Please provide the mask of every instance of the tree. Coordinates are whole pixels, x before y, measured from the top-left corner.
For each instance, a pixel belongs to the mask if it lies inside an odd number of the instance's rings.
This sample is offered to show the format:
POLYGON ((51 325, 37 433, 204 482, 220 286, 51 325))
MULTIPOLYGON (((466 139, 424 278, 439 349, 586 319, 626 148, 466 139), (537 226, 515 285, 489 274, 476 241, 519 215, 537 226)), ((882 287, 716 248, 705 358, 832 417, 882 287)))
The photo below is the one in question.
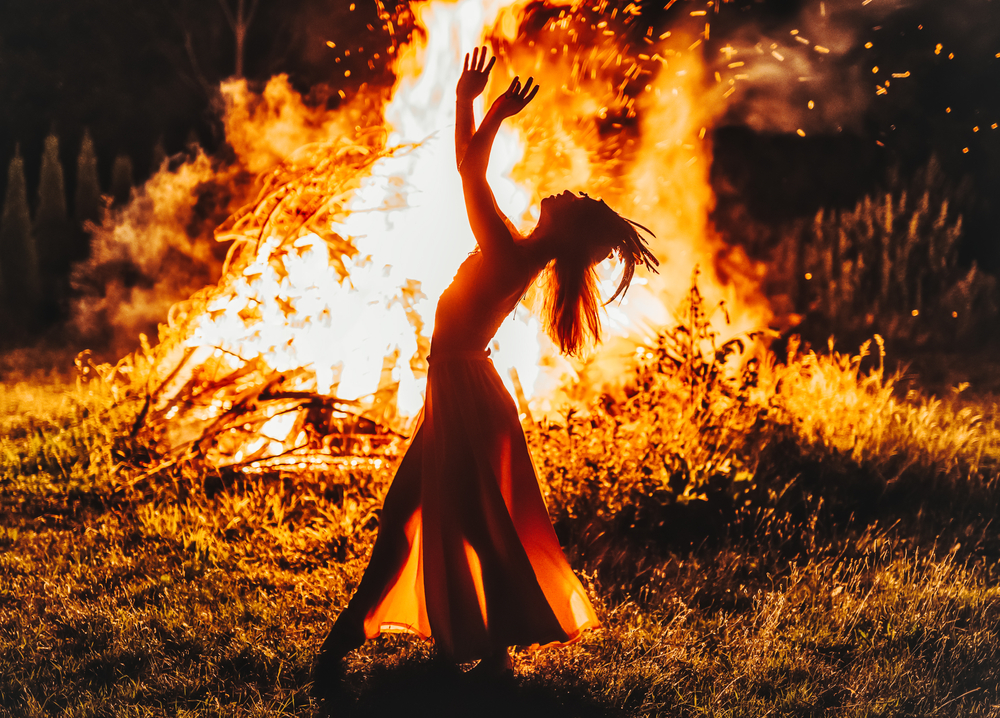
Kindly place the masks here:
POLYGON ((133 171, 131 158, 127 155, 121 154, 116 157, 112 168, 111 183, 111 194, 115 205, 120 206, 128 203, 130 199, 133 185, 133 171))
POLYGON ((161 0, 162 7, 172 19, 179 33, 181 42, 162 45, 163 50, 188 84, 199 89, 210 101, 215 99, 218 81, 225 76, 241 78, 245 75, 247 36, 258 10, 259 0, 216 0, 221 12, 210 10, 211 4, 196 0, 161 0), (229 44, 225 38, 227 27, 232 36, 234 55, 231 73, 222 68, 230 64, 223 60, 218 51, 229 44))
POLYGON ((56 134, 49 134, 45 140, 34 225, 34 231, 38 252, 38 261, 43 284, 48 297, 61 297, 67 282, 69 268, 73 258, 71 226, 68 221, 63 169, 59 157, 59 142, 56 134))
POLYGON ((88 221, 98 223, 101 217, 101 191, 99 182, 97 158, 93 143, 88 130, 84 130, 80 152, 78 156, 74 208, 75 219, 81 226, 88 221))
POLYGON ((235 39, 235 67, 234 76, 242 79, 244 71, 244 64, 245 44, 247 32, 252 22, 258 6, 258 0, 250 0, 248 10, 246 6, 246 0, 236 0, 235 14, 228 0, 218 0, 235 39))
POLYGON ((36 320, 40 294, 39 269, 29 210, 23 160, 18 149, 9 165, 8 178, 2 216, 0 220, 0 267, 8 314, 14 318, 16 324, 29 328, 36 320))
POLYGON ((102 204, 96 153, 89 132, 85 129, 77 162, 76 186, 74 202, 74 216, 77 225, 76 229, 77 239, 73 259, 77 261, 85 258, 89 253, 89 233, 87 223, 100 224, 102 204))
POLYGON ((153 149, 150 171, 150 175, 154 175, 163 168, 164 163, 169 160, 164 143, 164 138, 160 134, 153 149))

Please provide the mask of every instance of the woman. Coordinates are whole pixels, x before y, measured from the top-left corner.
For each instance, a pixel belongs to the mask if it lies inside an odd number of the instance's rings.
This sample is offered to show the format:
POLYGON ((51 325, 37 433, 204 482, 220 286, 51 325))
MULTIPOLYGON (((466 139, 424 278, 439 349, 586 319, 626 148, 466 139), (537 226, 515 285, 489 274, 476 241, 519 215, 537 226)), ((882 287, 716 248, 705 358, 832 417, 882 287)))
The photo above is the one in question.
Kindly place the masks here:
POLYGON ((492 145, 501 121, 521 111, 538 91, 531 79, 522 87, 517 78, 494 103, 477 131, 471 103, 484 89, 495 59, 486 64, 486 47, 467 58, 457 90, 456 152, 470 223, 480 249, 465 261, 439 300, 430 352, 425 404, 417 429, 386 496, 369 565, 354 596, 324 642, 315 669, 316 693, 326 693, 346 653, 383 631, 406 631, 434 640, 440 651, 457 662, 480 659, 478 670, 495 674, 512 670, 508 646, 570 642, 598 622, 587 595, 565 559, 548 518, 515 406, 488 357, 487 343, 542 270, 551 265, 546 312, 549 332, 564 352, 576 354, 599 337, 600 325, 597 285, 593 265, 615 251, 626 266, 616 297, 627 288, 637 262, 651 269, 657 262, 631 224, 601 202, 567 192, 543 199, 538 224, 527 237, 521 237, 497 207, 485 176, 492 145))

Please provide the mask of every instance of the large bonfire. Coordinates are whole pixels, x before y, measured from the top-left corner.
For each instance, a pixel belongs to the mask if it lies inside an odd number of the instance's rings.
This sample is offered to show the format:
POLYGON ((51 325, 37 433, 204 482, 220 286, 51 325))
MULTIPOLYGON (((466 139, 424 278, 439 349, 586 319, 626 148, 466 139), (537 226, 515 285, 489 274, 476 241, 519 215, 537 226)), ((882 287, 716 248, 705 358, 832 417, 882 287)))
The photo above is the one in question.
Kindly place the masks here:
MULTIPOLYGON (((221 281, 173 307, 158 346, 140 353, 152 366, 147 403, 135 431, 145 432, 168 461, 184 456, 247 472, 338 463, 380 462, 420 409, 436 300, 475 243, 466 220, 453 148, 454 92, 464 52, 485 42, 499 58, 486 99, 488 103, 516 74, 533 76, 543 89, 534 102, 496 141, 490 180, 502 210, 527 229, 541 197, 565 189, 589 192, 656 232, 653 247, 663 270, 659 276, 639 276, 625 299, 607 307, 605 343, 585 364, 562 358, 544 335, 529 302, 505 322, 492 346, 492 357, 527 420, 549 416, 587 390, 609 384, 638 355, 689 286, 692 271, 700 265, 702 290, 714 303, 725 302, 729 333, 759 327, 770 318, 747 263, 721 281, 714 270, 720 245, 707 219, 712 206, 707 134, 733 84, 707 78, 699 46, 711 30, 704 11, 691 11, 690 26, 656 34, 642 23, 636 6, 609 8, 605 0, 585 4, 513 3, 505 0, 424 3, 416 8, 423 38, 394 48, 397 81, 390 94, 362 88, 362 95, 335 111, 308 111, 283 78, 275 78, 258 98, 241 82, 225 86, 227 139, 245 166, 260 173, 257 197, 216 231, 217 240, 231 242, 221 281)), ((610 261, 600 267, 607 291, 616 285, 616 268, 610 261)), ((381 15, 391 33, 393 17, 381 15)))

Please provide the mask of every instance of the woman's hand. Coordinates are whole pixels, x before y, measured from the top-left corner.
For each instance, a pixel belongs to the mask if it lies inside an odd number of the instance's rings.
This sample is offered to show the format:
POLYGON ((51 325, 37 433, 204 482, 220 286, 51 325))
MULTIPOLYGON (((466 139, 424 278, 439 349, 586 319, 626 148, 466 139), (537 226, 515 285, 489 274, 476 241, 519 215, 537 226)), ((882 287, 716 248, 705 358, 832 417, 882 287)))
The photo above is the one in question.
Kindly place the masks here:
POLYGON ((489 112, 496 113, 501 119, 516 115, 531 101, 538 92, 539 85, 532 87, 533 78, 529 78, 526 84, 522 87, 518 77, 515 77, 510 86, 504 93, 495 100, 489 112))
POLYGON ((483 46, 480 53, 480 48, 475 49, 470 60, 470 54, 466 54, 463 72, 457 86, 457 97, 462 100, 472 101, 481 94, 485 88, 491 71, 496 61, 496 57, 491 58, 487 66, 486 62, 487 48, 483 46))

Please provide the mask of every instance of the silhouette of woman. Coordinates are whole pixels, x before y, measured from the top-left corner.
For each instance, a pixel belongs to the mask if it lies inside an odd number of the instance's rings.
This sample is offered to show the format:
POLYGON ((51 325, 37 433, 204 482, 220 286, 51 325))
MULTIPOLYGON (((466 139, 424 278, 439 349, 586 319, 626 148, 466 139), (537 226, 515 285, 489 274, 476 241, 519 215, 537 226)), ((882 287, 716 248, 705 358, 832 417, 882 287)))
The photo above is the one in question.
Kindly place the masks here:
POLYGON ((514 404, 488 356, 487 344, 534 280, 548 266, 546 316, 549 333, 565 353, 577 353, 600 336, 599 298, 593 265, 615 251, 626 267, 616 297, 627 288, 637 262, 651 269, 658 264, 631 223, 600 201, 567 192, 541 200, 539 223, 527 237, 520 236, 498 208, 485 176, 492 146, 501 121, 520 112, 539 90, 530 78, 523 87, 517 77, 492 106, 476 131, 471 103, 484 89, 495 59, 486 64, 486 47, 467 57, 457 89, 456 153, 469 218, 479 249, 463 262, 438 304, 430 351, 425 403, 417 429, 386 496, 369 565, 348 607, 342 612, 323 645, 314 672, 316 694, 332 690, 345 654, 383 631, 406 631, 433 640, 440 651, 457 662, 481 659, 477 670, 492 674, 511 671, 509 646, 571 642, 599 623, 585 591, 567 563, 550 522, 514 404))

